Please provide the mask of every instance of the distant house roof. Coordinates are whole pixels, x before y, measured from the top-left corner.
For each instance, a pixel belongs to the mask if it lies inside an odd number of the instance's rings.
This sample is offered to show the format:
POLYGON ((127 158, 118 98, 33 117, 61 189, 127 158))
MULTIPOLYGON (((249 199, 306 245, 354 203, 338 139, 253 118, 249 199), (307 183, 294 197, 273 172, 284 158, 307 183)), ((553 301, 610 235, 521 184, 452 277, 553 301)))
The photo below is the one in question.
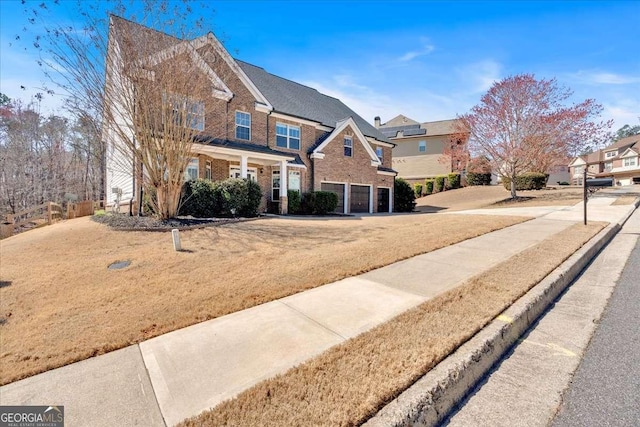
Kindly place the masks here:
POLYGON ((423 135, 426 137, 429 136, 448 135, 455 132, 454 127, 456 120, 454 119, 419 123, 403 115, 399 115, 378 127, 379 131, 389 138, 406 137, 411 137, 423 135))
POLYGON ((611 144, 604 148, 585 155, 577 156, 585 161, 589 165, 607 161, 611 161, 617 159, 628 149, 633 147, 634 149, 640 147, 640 135, 636 135, 623 138, 611 144), (615 156, 607 158, 606 153, 614 150, 618 150, 615 156))
POLYGON ((338 99, 323 94, 315 89, 269 73, 262 68, 237 59, 235 59, 239 66, 274 107, 275 111, 321 123, 326 126, 335 128, 337 123, 352 117, 364 135, 386 142, 390 142, 383 134, 338 99))

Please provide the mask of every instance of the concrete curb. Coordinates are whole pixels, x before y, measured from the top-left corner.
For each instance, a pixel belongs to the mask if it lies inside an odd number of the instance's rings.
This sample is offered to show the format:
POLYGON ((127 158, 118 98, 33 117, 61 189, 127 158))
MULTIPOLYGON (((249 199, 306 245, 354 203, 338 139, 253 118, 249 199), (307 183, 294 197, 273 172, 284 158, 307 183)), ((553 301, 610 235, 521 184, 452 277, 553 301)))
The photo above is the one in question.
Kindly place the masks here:
POLYGON ((620 230, 622 226, 638 206, 640 200, 636 200, 632 208, 619 223, 611 224, 599 233, 498 317, 399 396, 384 407, 373 417, 364 424, 368 427, 432 426, 438 425, 490 369, 507 352, 538 318, 569 285, 598 253, 620 230))

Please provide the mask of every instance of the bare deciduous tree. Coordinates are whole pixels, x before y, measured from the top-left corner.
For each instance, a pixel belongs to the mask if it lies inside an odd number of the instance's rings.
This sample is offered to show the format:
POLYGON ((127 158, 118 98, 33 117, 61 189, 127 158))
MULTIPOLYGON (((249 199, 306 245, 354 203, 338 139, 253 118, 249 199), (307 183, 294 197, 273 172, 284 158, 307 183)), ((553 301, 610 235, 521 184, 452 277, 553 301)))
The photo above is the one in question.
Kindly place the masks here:
POLYGON ((85 149, 86 153, 110 156, 122 174, 136 174, 138 184, 144 184, 148 192, 154 195, 150 200, 156 213, 162 218, 174 217, 178 212, 181 191, 194 137, 204 130, 205 109, 214 106, 203 102, 204 96, 225 96, 223 83, 212 70, 212 61, 204 60, 202 38, 194 38, 194 34, 202 34, 202 19, 194 20, 189 2, 154 1, 149 0, 141 2, 78 3, 77 10, 80 20, 72 24, 58 24, 45 18, 45 12, 57 6, 49 3, 28 10, 30 22, 45 30, 43 35, 36 35, 34 44, 43 57, 42 63, 54 83, 70 96, 71 111, 84 120, 84 126, 94 129, 100 141, 107 145, 85 149), (143 27, 120 17, 129 17, 143 27))

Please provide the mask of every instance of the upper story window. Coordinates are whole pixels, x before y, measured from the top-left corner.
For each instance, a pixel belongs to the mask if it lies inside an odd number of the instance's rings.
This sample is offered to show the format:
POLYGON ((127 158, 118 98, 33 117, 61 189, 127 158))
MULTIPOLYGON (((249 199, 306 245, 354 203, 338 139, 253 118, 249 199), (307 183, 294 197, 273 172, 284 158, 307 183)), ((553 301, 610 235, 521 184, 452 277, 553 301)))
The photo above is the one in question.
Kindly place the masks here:
POLYGON ((204 130, 205 114, 204 102, 190 99, 184 96, 172 94, 165 98, 165 102, 168 102, 171 109, 171 114, 174 124, 191 128, 197 130, 202 131, 204 130))
POLYGON ((613 162, 609 161, 611 162, 606 162, 604 165, 604 170, 607 171, 611 171, 613 167, 613 162))
POLYGON ((198 179, 199 175, 199 159, 197 158, 192 158, 189 162, 185 171, 185 179, 186 181, 198 179))
POLYGON ((607 159, 615 157, 617 154, 617 150, 613 151, 610 151, 605 153, 605 158, 607 159))
POLYGON ((626 157, 628 158, 624 158, 624 163, 622 164, 626 167, 632 166, 636 166, 637 164, 637 157, 626 157))
POLYGON ((300 148, 300 127, 281 123, 276 123, 276 146, 286 148, 297 150, 301 149, 300 148))
POLYGON ((348 157, 352 157, 353 151, 353 141, 351 137, 344 137, 344 155, 348 157))
POLYGON ((585 167, 583 166, 575 166, 574 169, 574 175, 580 175, 584 174, 585 167))
POLYGON ((251 117, 250 113, 236 111, 235 116, 235 135, 237 139, 247 140, 251 140, 251 117))
POLYGON ((426 152, 426 141, 419 141, 419 152, 426 152))
POLYGON ((378 158, 380 161, 381 163, 383 160, 383 151, 382 147, 376 147, 376 154, 378 158))

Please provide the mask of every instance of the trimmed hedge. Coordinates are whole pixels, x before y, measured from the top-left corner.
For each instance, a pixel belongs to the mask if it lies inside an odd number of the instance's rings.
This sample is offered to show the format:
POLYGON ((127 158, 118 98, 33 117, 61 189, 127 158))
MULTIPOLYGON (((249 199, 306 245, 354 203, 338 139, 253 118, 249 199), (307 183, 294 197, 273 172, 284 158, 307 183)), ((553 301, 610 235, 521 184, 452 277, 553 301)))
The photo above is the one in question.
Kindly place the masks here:
POLYGON ((415 183, 414 186, 414 191, 416 198, 421 197, 423 194, 423 188, 422 184, 418 183, 415 183))
POLYGON ((459 173, 451 173, 447 175, 448 184, 448 188, 452 189, 456 189, 460 188, 461 181, 461 177, 459 173))
POLYGON ((314 192, 304 193, 302 197, 301 208, 301 212, 305 214, 320 215, 325 215, 334 212, 338 205, 338 196, 336 193, 328 191, 312 191, 314 192))
POLYGON ((291 214, 297 214, 301 213, 302 207, 302 198, 299 191, 295 190, 288 190, 287 194, 288 202, 288 212, 291 214))
POLYGON ((434 192, 441 192, 445 190, 445 176, 436 176, 434 184, 434 192))
POLYGON ((401 178, 396 178, 394 182, 394 212, 412 212, 416 204, 415 199, 415 193, 410 184, 401 178))
MULTIPOLYGON (((515 182, 517 191, 528 190, 538 190, 544 188, 548 179, 548 175, 542 173, 528 172, 516 177, 516 181, 515 182)), ((508 177, 502 177, 502 182, 505 189, 510 190, 511 188, 511 179, 508 177)))
POLYGON ((257 183, 246 179, 229 178, 223 181, 216 182, 200 179, 189 181, 184 184, 181 197, 182 203, 179 213, 181 215, 190 215, 196 217, 233 217, 237 216, 250 217, 257 216, 262 197, 262 191, 257 183))
POLYGON ((467 172, 466 177, 467 185, 469 186, 490 185, 491 183, 492 173, 483 173, 467 172))
POLYGON ((190 215, 199 218, 215 216, 220 211, 219 207, 221 202, 218 198, 220 194, 216 192, 211 182, 203 179, 198 179, 185 182, 183 186, 181 198, 182 204, 179 211, 180 215, 190 215))
POLYGON ((426 181, 425 179, 424 193, 425 195, 429 195, 433 193, 434 187, 434 183, 433 179, 427 179, 426 181))

